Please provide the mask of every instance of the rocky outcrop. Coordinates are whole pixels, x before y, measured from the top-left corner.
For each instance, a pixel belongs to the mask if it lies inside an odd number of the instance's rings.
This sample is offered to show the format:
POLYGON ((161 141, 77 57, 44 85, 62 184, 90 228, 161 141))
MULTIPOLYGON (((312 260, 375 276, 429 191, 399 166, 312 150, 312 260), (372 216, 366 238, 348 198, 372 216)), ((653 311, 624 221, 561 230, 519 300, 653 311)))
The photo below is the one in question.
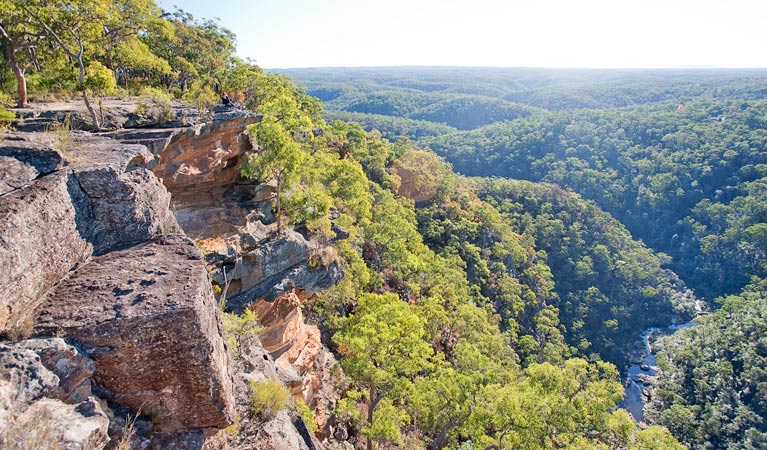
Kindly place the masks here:
POLYGON ((87 400, 78 404, 67 404, 55 399, 45 398, 34 403, 23 413, 17 417, 10 431, 14 439, 30 446, 21 448, 50 448, 51 443, 56 443, 56 448, 64 450, 91 450, 102 449, 109 442, 108 429, 109 420, 98 402, 92 397, 87 400), (29 439, 40 445, 30 444, 29 439))
POLYGON ((322 345, 320 331, 316 326, 306 324, 301 309, 301 300, 293 291, 270 302, 261 300, 254 303, 251 307, 257 314, 264 328, 259 335, 262 345, 275 357, 275 365, 281 373, 297 372, 301 381, 293 386, 293 395, 300 395, 313 411, 318 428, 323 431, 328 424, 329 416, 339 398, 335 388, 334 378, 331 372, 337 361, 333 355, 322 345))
POLYGON ((98 257, 79 268, 45 297, 37 312, 37 326, 41 333, 61 335, 79 343, 96 363, 93 379, 98 386, 98 396, 155 416, 163 432, 194 428, 226 427, 233 419, 232 385, 219 314, 204 267, 201 253, 188 238, 178 235, 170 235, 98 257))
POLYGON ((299 418, 294 421, 285 411, 279 413, 272 419, 264 424, 256 438, 252 448, 260 449, 281 450, 321 450, 321 445, 314 440, 299 418), (303 428, 304 433, 301 432, 298 428, 303 428), (299 425, 297 428, 296 421, 299 425))
POLYGON ((77 349, 66 344, 61 338, 27 340, 13 345, 0 344, 0 425, 0 448, 47 448, 53 444, 62 449, 102 449, 109 440, 107 431, 109 422, 101 404, 90 394, 90 385, 84 383, 83 376, 88 377, 93 361, 78 353, 77 349), (70 400, 67 404, 62 399, 70 400))
MULTIPOLYGON (((245 129, 260 116, 236 110, 217 111, 214 122, 164 130, 122 130, 97 136, 81 133, 31 135, 18 132, 0 137, 0 277, 0 332, 7 337, 28 334, 65 337, 67 343, 37 340, 17 350, 33 352, 57 381, 45 384, 24 409, 47 397, 47 403, 36 407, 63 417, 95 396, 109 402, 110 433, 118 438, 126 416, 140 411, 152 417, 152 423, 141 421, 153 448, 198 449, 212 429, 226 427, 234 418, 232 377, 217 308, 207 273, 220 287, 228 286, 228 309, 239 311, 257 300, 276 301, 261 313, 272 322, 262 321, 273 336, 264 335, 275 354, 251 352, 246 375, 254 379, 277 378, 306 399, 323 425, 334 403, 329 370, 336 360, 321 346, 319 329, 304 324, 297 295, 303 298, 338 283, 343 274, 334 252, 293 231, 277 232, 272 213, 274 186, 252 184, 239 179, 239 167, 247 151, 253 149, 245 129), (207 252, 205 259, 182 230, 207 252)), ((261 438, 277 442, 271 447, 264 441, 255 448, 302 448, 280 446, 282 429, 298 435, 306 448, 320 448, 300 420, 293 418, 272 428, 258 426, 261 438)), ((28 369, 23 376, 35 380, 35 369, 28 369)), ((141 448, 150 443, 141 436, 135 440, 141 448)), ((342 239, 343 229, 334 229, 342 239)))
POLYGON ((124 414, 149 413, 157 422, 152 426, 153 442, 198 442, 189 437, 229 425, 233 418, 232 378, 217 306, 201 253, 186 236, 171 234, 179 230, 170 206, 170 194, 148 168, 154 156, 143 145, 127 144, 85 133, 49 134, 10 133, 0 138, 0 309, 0 334, 16 339, 26 334, 63 336, 67 340, 31 340, 16 344, 11 353, 31 362, 10 364, 19 370, 3 370, 0 385, 0 408, 6 419, 28 428, 35 417, 46 417, 46 433, 62 448, 102 448, 106 442, 107 416, 117 419, 99 400, 94 403, 92 394, 109 401, 124 414), (8 383, 27 386, 13 394, 13 405, 5 394, 8 383))
POLYGON ((17 186, 0 197, 0 281, 0 333, 27 328, 31 325, 29 315, 39 298, 78 264, 89 258, 92 253, 101 254, 122 246, 148 239, 159 232, 176 228, 175 220, 168 208, 170 197, 160 183, 145 169, 139 166, 152 157, 143 146, 123 144, 85 134, 77 134, 67 146, 70 157, 66 159, 62 150, 54 149, 54 135, 9 134, 0 139, 0 158, 16 160, 16 166, 24 167, 23 175, 10 176, 0 171, 0 185, 17 186))
POLYGON ((246 131, 247 126, 260 120, 262 116, 242 110, 228 110, 213 116, 213 120, 188 127, 139 130, 122 130, 104 134, 125 143, 138 143, 146 146, 155 156, 155 163, 148 165, 174 195, 181 194, 184 188, 194 189, 231 183, 237 178, 239 169, 237 165, 241 156, 253 147, 246 131))
MULTIPOLYGON (((296 232, 288 230, 281 235, 274 236, 259 243, 241 245, 233 251, 241 255, 227 276, 231 281, 227 303, 229 308, 236 311, 240 310, 254 301, 261 299, 270 301, 290 291, 297 290, 306 295, 314 294, 335 285, 343 277, 343 272, 337 260, 332 257, 323 263, 319 257, 312 258, 323 251, 332 252, 332 249, 319 247, 315 242, 306 241, 302 235, 296 232)), ((213 273, 213 279, 221 285, 225 283, 222 272, 213 273)))
POLYGON ((67 344, 62 338, 46 338, 44 339, 31 339, 18 342, 14 347, 19 350, 27 350, 35 353, 41 364, 58 378, 58 383, 55 388, 47 390, 46 395, 70 403, 78 403, 86 400, 93 395, 91 378, 95 370, 95 362, 74 346, 67 344))
MULTIPOLYGON (((248 126, 259 121, 261 116, 237 109, 218 108, 211 122, 190 127, 164 130, 122 130, 107 135, 123 142, 145 144, 156 158, 148 166, 172 194, 172 204, 179 224, 186 234, 197 241, 206 252, 213 280, 221 286, 229 285, 227 298, 230 310, 240 311, 252 301, 262 298, 271 300, 293 289, 316 293, 337 283, 344 275, 337 261, 329 261, 325 267, 310 262, 311 255, 320 252, 320 247, 292 231, 278 234, 273 224, 272 205, 275 189, 269 184, 255 185, 240 179, 239 172, 244 155, 253 148, 247 130, 248 126)), ((342 237, 346 231, 336 228, 342 237)))

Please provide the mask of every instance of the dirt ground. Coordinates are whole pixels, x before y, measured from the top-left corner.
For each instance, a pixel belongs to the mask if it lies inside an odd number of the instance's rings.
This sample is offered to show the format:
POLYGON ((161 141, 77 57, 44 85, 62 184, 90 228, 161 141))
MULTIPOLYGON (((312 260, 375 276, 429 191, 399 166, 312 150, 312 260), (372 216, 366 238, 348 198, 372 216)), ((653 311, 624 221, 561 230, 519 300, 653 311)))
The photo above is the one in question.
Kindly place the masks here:
MULTIPOLYGON (((28 108, 8 108, 9 111, 18 112, 27 112, 31 110, 44 111, 81 111, 87 113, 87 110, 81 97, 76 97, 70 100, 66 100, 50 102, 39 102, 29 103, 28 108)), ((115 108, 126 109, 133 112, 141 100, 137 97, 122 98, 114 97, 106 97, 102 99, 102 106, 110 109, 115 108)), ((99 108, 98 99, 89 97, 90 102, 94 108, 99 108)))

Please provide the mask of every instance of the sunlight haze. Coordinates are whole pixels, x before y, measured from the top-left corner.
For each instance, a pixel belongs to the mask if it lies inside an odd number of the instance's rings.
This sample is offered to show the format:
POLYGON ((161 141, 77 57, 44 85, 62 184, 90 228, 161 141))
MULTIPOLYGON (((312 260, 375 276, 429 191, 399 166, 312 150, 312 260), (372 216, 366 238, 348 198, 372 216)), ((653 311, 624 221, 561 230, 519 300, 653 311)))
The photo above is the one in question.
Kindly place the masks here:
POLYGON ((175 5, 199 18, 221 18, 221 24, 238 34, 238 55, 254 60, 264 68, 426 65, 566 67, 622 67, 645 68, 676 67, 767 67, 764 45, 767 41, 767 2, 760 0, 699 1, 687 0, 600 0, 566 1, 560 0, 518 1, 476 0, 471 1, 395 0, 376 2, 365 0, 333 0, 227 1, 178 0, 160 2, 161 7, 171 11, 175 5))

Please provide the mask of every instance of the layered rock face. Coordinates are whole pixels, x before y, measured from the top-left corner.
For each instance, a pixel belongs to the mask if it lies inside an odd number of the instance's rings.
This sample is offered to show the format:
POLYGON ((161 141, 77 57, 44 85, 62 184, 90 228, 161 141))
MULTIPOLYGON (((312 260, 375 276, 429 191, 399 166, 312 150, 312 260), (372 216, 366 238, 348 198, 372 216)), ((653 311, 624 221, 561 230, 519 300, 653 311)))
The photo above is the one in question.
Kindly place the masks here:
POLYGON ((233 419, 232 377, 218 310, 201 252, 180 231, 170 207, 170 194, 147 167, 154 156, 142 145, 121 144, 113 140, 82 133, 67 134, 65 141, 55 134, 5 134, 0 141, 0 291, 0 334, 15 339, 28 335, 65 337, 74 350, 63 351, 54 345, 31 347, 24 341, 5 351, 15 362, 5 364, 0 377, 0 401, 8 429, 29 430, 41 416, 51 442, 59 442, 63 448, 101 448, 107 443, 106 427, 109 408, 92 393, 117 407, 153 414, 158 442, 172 436, 201 435, 205 429, 226 427, 233 419), (37 386, 12 395, 16 403, 1 400, 13 386, 37 386), (85 418, 82 426, 76 425, 78 415, 85 418), (34 363, 19 363, 17 357, 34 363))
POLYGON ((318 428, 323 431, 328 424, 329 416, 339 398, 334 385, 331 370, 337 362, 334 356, 322 344, 320 330, 314 325, 306 324, 301 308, 301 299, 292 291, 272 301, 257 301, 251 307, 258 315, 260 322, 264 324, 264 328, 259 335, 263 347, 271 353, 275 360, 275 365, 285 373, 295 369, 301 380, 293 385, 293 393, 302 397, 313 411, 318 428))
POLYGON ((232 234, 232 228, 243 224, 253 208, 252 186, 241 189, 238 182, 240 160, 245 153, 253 148, 246 130, 248 125, 258 122, 262 116, 245 111, 227 110, 213 115, 213 121, 185 128, 134 130, 123 130, 107 134, 112 138, 128 143, 139 143, 145 145, 155 156, 154 162, 147 165, 173 195, 173 206, 178 220, 187 235, 194 239, 232 234))
POLYGON ((223 109, 215 114, 211 122, 191 127, 163 130, 122 130, 108 135, 125 143, 142 143, 150 149, 156 160, 147 165, 172 194, 172 205, 180 227, 206 251, 208 263, 214 269, 211 274, 214 281, 221 286, 228 285, 228 304, 230 309, 238 311, 252 302, 263 298, 272 300, 294 288, 312 294, 335 284, 344 276, 339 264, 335 263, 327 267, 310 267, 310 254, 319 250, 316 244, 291 231, 278 235, 273 225, 272 204, 275 191, 271 185, 256 185, 239 178, 239 172, 245 153, 253 149, 247 130, 248 125, 259 122, 262 116, 239 110, 223 109))

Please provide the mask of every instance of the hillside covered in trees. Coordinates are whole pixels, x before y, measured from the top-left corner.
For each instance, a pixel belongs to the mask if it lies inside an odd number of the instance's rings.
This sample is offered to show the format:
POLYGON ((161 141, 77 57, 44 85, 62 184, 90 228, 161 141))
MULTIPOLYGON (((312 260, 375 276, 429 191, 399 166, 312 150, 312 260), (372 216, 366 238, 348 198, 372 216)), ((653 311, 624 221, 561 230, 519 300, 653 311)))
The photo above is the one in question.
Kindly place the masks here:
POLYGON ((625 225, 632 234, 653 249, 673 257, 669 266, 697 293, 710 301, 722 294, 736 294, 755 276, 765 277, 764 245, 760 230, 765 220, 761 187, 765 173, 765 145, 767 72, 756 70, 677 70, 655 71, 434 68, 382 68, 376 72, 371 69, 306 69, 289 72, 312 93, 329 100, 330 116, 354 118, 390 137, 405 136, 443 157, 460 173, 472 176, 491 176, 554 183, 593 201, 625 225), (425 113, 448 103, 456 117, 425 113), (456 128, 453 132, 431 131, 423 121, 456 128), (406 117, 381 119, 380 115, 406 117))
POLYGON ((662 369, 648 421, 668 426, 674 435, 693 448, 760 448, 764 445, 765 417, 758 365, 758 331, 764 329, 764 306, 757 288, 767 273, 767 242, 764 238, 767 123, 767 72, 756 70, 682 70, 648 71, 436 68, 383 68, 375 69, 306 69, 290 71, 300 84, 328 101, 328 117, 353 119, 391 139, 409 139, 443 157, 459 173, 483 178, 463 182, 474 187, 480 198, 493 206, 513 229, 531 239, 554 277, 551 304, 555 305, 570 350, 594 351, 619 364, 625 363, 627 344, 654 321, 659 326, 672 304, 679 314, 690 313, 694 297, 686 285, 718 311, 701 325, 665 338, 660 358, 662 369), (439 104, 461 104, 464 113, 452 117, 425 114, 439 104), (667 303, 651 301, 666 292, 667 303), (617 250, 607 258, 604 246, 617 250), (620 260, 630 254, 634 263, 620 260), (515 116, 500 112, 517 111, 515 116))
MULTIPOLYGON (((646 328, 691 318, 695 299, 687 285, 706 298, 733 292, 766 270, 764 211, 765 78, 757 73, 670 73, 659 79, 640 73, 521 70, 511 75, 502 69, 423 69, 319 71, 307 90, 234 55, 235 35, 216 21, 197 19, 182 10, 164 12, 152 1, 68 1, 63 9, 44 1, 3 1, 1 86, 6 106, 75 95, 91 106, 92 130, 103 128, 98 99, 106 95, 139 96, 149 109, 180 101, 204 111, 225 90, 235 102, 264 116, 248 130, 258 149, 248 156, 240 174, 244 183, 271 183, 275 190, 273 211, 279 232, 289 226, 333 248, 312 261, 338 260, 346 274, 339 284, 304 304, 307 313, 322 327, 324 343, 340 359, 335 384, 340 397, 331 414, 350 431, 349 437, 330 437, 329 447, 345 440, 360 448, 629 448, 680 448, 702 436, 681 426, 672 413, 692 405, 709 406, 689 393, 688 382, 663 388, 676 396, 657 403, 657 425, 639 425, 618 406, 623 396, 619 373, 637 336, 646 328)), ((764 433, 763 405, 745 399, 749 439, 764 433)), ((671 343, 666 348, 669 374, 684 361, 671 343)), ((730 354, 701 355, 720 365, 730 354)), ((758 369, 735 366, 734 372, 754 374, 758 369)), ((756 384, 755 397, 763 400, 763 386, 756 384)), ((312 72, 294 72, 305 83, 312 72)), ((761 302, 743 302, 760 309, 761 302)))

